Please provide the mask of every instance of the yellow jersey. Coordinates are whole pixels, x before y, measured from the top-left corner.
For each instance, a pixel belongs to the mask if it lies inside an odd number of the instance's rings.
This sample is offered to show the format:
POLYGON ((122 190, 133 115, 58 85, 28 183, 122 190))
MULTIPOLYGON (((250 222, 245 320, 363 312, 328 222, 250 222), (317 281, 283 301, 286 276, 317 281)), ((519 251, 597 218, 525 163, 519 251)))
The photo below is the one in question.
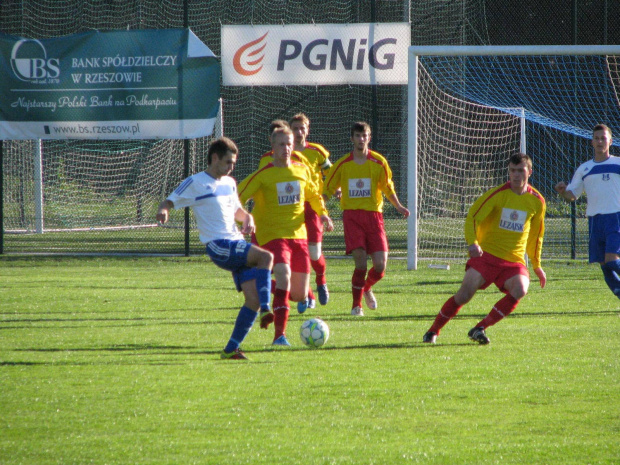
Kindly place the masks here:
POLYGON ((535 269, 541 266, 541 256, 544 231, 544 220, 546 209, 546 204, 542 195, 534 188, 528 185, 526 192, 521 195, 515 194, 510 187, 510 181, 502 185, 489 190, 476 200, 469 210, 465 223, 465 239, 468 245, 478 244, 482 250, 507 261, 525 264, 526 251, 535 269))
POLYGON ((256 229, 256 238, 259 245, 263 245, 275 239, 307 239, 307 234, 304 222, 304 201, 309 202, 315 212, 319 215, 327 215, 324 203, 308 168, 304 163, 293 162, 287 167, 276 167, 271 162, 251 174, 239 184, 238 189, 240 199, 243 205, 251 198, 255 201, 252 213, 255 219, 256 229))
POLYGON ((326 172, 330 169, 331 165, 329 158, 329 152, 320 144, 311 142, 307 142, 305 148, 299 152, 308 160, 308 164, 314 177, 314 182, 319 186, 319 190, 322 191, 323 179, 326 172))
POLYGON ((330 169, 325 180, 323 193, 330 198, 339 187, 342 191, 340 205, 343 210, 362 210, 382 212, 383 206, 383 195, 389 197, 395 194, 391 170, 387 161, 383 156, 376 152, 370 150, 364 163, 359 165, 355 160, 352 152, 340 158, 330 169))

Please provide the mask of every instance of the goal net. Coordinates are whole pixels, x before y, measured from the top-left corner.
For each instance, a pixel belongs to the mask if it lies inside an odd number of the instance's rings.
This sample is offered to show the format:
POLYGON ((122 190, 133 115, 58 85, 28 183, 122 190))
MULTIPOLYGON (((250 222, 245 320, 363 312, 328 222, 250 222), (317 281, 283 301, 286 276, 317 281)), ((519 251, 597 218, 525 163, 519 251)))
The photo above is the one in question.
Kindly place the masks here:
POLYGON ((620 46, 441 47, 410 47, 409 80, 408 204, 413 213, 408 226, 408 267, 416 270, 419 260, 444 263, 450 260, 465 261, 464 222, 469 207, 483 191, 507 181, 507 160, 512 153, 522 150, 533 158, 534 168, 530 183, 543 194, 547 203, 546 233, 542 256, 549 258, 585 258, 587 251, 587 225, 584 199, 571 206, 558 199, 553 187, 560 180, 569 181, 576 166, 592 157, 590 142, 592 127, 602 122, 614 129, 620 124, 618 92, 620 69, 620 46))
MULTIPOLYGON (((184 233, 175 228, 183 223, 183 213, 172 214, 172 229, 148 227, 156 204, 144 191, 172 191, 182 163, 183 142, 146 141, 138 144, 127 144, 105 141, 96 144, 79 142, 43 143, 43 181, 57 184, 43 191, 43 234, 36 234, 32 155, 35 150, 30 141, 14 142, 4 141, 5 197, 5 253, 91 252, 182 253, 184 233), (114 179, 93 181, 94 187, 81 191, 81 184, 85 179, 73 166, 83 166, 95 179, 104 173, 114 179), (152 177, 165 177, 167 185, 156 187, 146 181, 147 172, 137 175, 139 169, 154 169, 152 177), (82 201, 97 208, 108 217, 96 222, 86 208, 79 208, 78 194, 82 201), (120 224, 111 219, 127 217, 123 224, 141 228, 114 230, 120 224), (103 165, 107 153, 119 172, 103 165), (125 204, 124 212, 110 210, 113 204, 125 204), (115 199, 114 189, 122 193, 124 200, 115 199), (89 222, 72 216, 84 213, 89 222), (79 184, 81 193, 73 194, 79 184), (64 153, 73 158, 64 160, 64 153), (67 229, 72 232, 53 232, 67 229)), ((59 37, 84 31, 182 28, 188 22, 190 28, 218 56, 222 56, 221 25, 262 24, 337 24, 410 22, 412 44, 461 44, 488 43, 485 0, 464 0, 449 3, 444 0, 361 2, 346 0, 290 2, 264 0, 240 1, 237 8, 225 8, 221 2, 158 0, 112 1, 108 0, 25 0, 0 2, 0 31, 11 35, 35 38, 59 37)), ((288 119, 297 112, 305 112, 311 120, 310 140, 325 145, 334 161, 352 149, 348 129, 354 121, 368 121, 373 127, 372 147, 390 160, 398 195, 404 199, 407 191, 406 107, 406 86, 339 85, 335 86, 257 86, 221 88, 226 122, 226 135, 237 143, 240 155, 234 174, 239 181, 256 169, 259 156, 268 149, 267 130, 271 121, 278 118, 288 119)), ((384 214, 391 255, 406 256, 407 221, 386 201, 384 214)), ((330 198, 329 209, 336 223, 336 231, 324 236, 323 249, 327 255, 344 255, 343 231, 338 203, 330 198)), ((190 141, 192 172, 204 169, 203 160, 209 140, 190 141)), ((201 253, 203 249, 192 229, 191 253, 201 253)))
MULTIPOLYGON (((88 251, 95 252, 99 243, 101 252, 110 250, 118 252, 142 250, 146 252, 153 246, 148 237, 148 230, 156 227, 155 216, 159 204, 178 184, 184 176, 185 153, 183 140, 108 140, 104 141, 82 140, 8 141, 3 142, 4 172, 4 220, 5 234, 20 235, 22 240, 12 241, 29 249, 30 235, 43 233, 56 245, 48 247, 48 251, 56 252, 75 251, 75 241, 88 244, 88 251)), ((214 136, 189 141, 189 172, 193 173, 206 169, 206 153, 209 141, 222 134, 222 119, 218 116, 214 136)), ((172 229, 183 229, 183 215, 176 215, 168 227, 172 229)), ((170 252, 158 247, 158 252, 170 252)))

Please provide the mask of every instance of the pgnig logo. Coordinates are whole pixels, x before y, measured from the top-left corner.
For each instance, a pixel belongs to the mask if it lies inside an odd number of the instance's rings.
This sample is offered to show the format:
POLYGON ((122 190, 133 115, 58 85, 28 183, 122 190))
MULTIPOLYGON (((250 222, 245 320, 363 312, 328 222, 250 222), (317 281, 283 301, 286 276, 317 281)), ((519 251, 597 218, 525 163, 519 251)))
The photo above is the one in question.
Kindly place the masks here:
POLYGON ((50 83, 57 82, 60 74, 60 64, 58 58, 48 58, 46 49, 40 41, 35 39, 23 39, 15 43, 12 50, 11 57, 11 65, 14 75, 22 81, 34 83, 50 83))
MULTIPOLYGON (((296 39, 280 39, 279 49, 277 55, 277 71, 284 71, 286 62, 291 62, 289 66, 303 65, 309 71, 339 70, 343 71, 364 70, 366 66, 379 70, 393 70, 396 61, 397 41, 396 37, 387 37, 373 42, 364 37, 351 38, 346 39, 338 38, 333 39, 319 38, 307 42, 302 42, 296 39)), ((233 66, 238 75, 249 76, 259 73, 263 68, 267 45, 267 32, 260 37, 245 44, 238 48, 233 57, 233 66)), ((275 54, 275 50, 270 50, 271 54, 275 54)))

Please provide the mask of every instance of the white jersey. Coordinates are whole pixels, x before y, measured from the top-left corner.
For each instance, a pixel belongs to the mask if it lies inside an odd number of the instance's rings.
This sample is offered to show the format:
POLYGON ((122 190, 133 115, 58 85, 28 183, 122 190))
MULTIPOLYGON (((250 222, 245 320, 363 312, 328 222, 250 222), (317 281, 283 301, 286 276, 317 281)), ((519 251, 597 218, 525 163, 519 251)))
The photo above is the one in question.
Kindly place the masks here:
POLYGON ((196 220, 201 242, 205 244, 215 239, 243 240, 243 236, 239 230, 235 218, 236 212, 242 207, 238 196, 236 182, 231 176, 224 176, 218 180, 205 172, 201 172, 185 179, 167 199, 173 203, 175 209, 192 207, 196 220))
POLYGON ((571 182, 566 189, 571 191, 577 198, 585 191, 587 198, 587 204, 586 215, 590 216, 620 212, 620 157, 615 156, 611 156, 606 160, 601 162, 597 162, 590 160, 580 165, 576 171, 571 182))

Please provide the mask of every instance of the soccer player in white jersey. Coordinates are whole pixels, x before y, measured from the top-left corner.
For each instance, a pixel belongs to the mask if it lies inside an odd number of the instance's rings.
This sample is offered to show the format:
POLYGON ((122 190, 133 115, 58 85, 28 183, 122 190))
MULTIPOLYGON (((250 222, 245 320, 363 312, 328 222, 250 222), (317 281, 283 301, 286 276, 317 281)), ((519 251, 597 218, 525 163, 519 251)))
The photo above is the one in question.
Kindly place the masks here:
POLYGON ((610 155, 610 148, 612 144, 612 130, 604 124, 598 124, 593 129, 592 145, 594 149, 594 158, 580 165, 568 186, 563 181, 556 184, 555 189, 566 202, 574 201, 585 191, 587 198, 587 205, 586 214, 588 218, 589 232, 589 263, 596 262, 600 264, 606 282, 611 291, 620 299, 620 157, 610 155))
POLYGON ((217 266, 232 272, 237 291, 243 292, 245 300, 240 310, 230 339, 221 355, 222 359, 247 359, 240 346, 256 319, 259 309, 264 312, 270 312, 270 286, 273 257, 271 253, 244 240, 243 234, 252 234, 255 228, 253 216, 243 208, 238 197, 236 182, 230 175, 237 161, 238 149, 233 141, 224 136, 213 141, 209 147, 207 157, 207 169, 184 180, 170 196, 160 204, 156 218, 162 224, 168 221, 170 208, 192 207, 196 219, 200 239, 206 246, 206 252, 217 266), (237 227, 237 222, 241 223, 241 228, 237 227))

